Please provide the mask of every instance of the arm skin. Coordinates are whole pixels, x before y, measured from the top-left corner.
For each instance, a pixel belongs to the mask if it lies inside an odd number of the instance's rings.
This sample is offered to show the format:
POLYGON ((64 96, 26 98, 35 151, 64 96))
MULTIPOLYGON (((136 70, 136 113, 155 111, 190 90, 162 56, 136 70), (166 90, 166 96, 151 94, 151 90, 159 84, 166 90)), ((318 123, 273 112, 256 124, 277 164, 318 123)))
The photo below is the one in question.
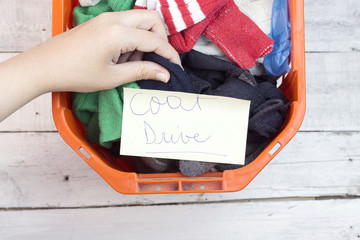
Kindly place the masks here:
POLYGON ((28 102, 44 93, 59 91, 90 92, 113 88, 126 83, 143 79, 154 79, 165 82, 169 80, 170 76, 168 71, 156 63, 141 61, 143 52, 154 52, 181 66, 179 55, 168 42, 164 26, 156 12, 145 10, 132 10, 123 12, 104 13, 93 19, 24 52, 0 64, 0 122, 28 102))

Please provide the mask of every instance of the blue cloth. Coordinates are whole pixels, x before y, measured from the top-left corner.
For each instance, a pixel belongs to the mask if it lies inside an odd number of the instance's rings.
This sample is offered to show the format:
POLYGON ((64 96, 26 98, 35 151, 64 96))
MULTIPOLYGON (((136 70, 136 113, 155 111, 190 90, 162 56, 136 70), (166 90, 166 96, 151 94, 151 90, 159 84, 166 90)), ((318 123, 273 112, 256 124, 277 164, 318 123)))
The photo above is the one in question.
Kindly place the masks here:
MULTIPOLYGON (((145 53, 144 60, 156 62, 168 69, 171 77, 168 83, 151 80, 144 80, 138 81, 138 85, 143 89, 152 89, 172 91, 191 92, 201 94, 224 96, 237 98, 251 101, 250 108, 247 145, 245 164, 249 163, 257 157, 268 144, 272 138, 276 136, 284 121, 288 107, 288 101, 284 95, 276 86, 272 80, 255 79, 248 70, 239 68, 236 64, 212 57, 193 50, 189 52, 181 55, 181 58, 185 71, 179 66, 153 53, 145 53)), ((242 167, 241 165, 223 164, 217 164, 205 162, 179 160, 177 163, 180 171, 187 176, 197 176, 216 168, 220 171, 242 167)), ((167 161, 163 159, 155 159, 149 158, 143 162, 154 170, 163 172, 168 171, 171 167, 172 161, 167 161)))
POLYGON ((288 105, 288 101, 283 93, 272 83, 266 80, 259 79, 255 79, 247 69, 242 69, 232 63, 192 50, 188 53, 182 54, 182 63, 193 84, 195 93, 232 97, 251 101, 249 119, 249 129, 258 135, 269 139, 276 136, 286 116, 288 105))
POLYGON ((289 63, 289 58, 291 50, 291 28, 289 20, 288 11, 288 0, 274 0, 273 4, 271 24, 271 31, 270 36, 274 41, 273 50, 269 54, 265 56, 264 61, 264 65, 266 73, 270 76, 278 77, 285 74, 290 70, 289 63))
MULTIPOLYGON (((288 108, 288 101, 283 93, 277 87, 272 79, 255 79, 247 69, 242 69, 234 64, 211 56, 205 55, 199 52, 193 50, 189 52, 181 55, 182 63, 185 70, 188 74, 193 84, 195 93, 232 97, 251 101, 250 107, 248 133, 245 162, 247 164, 254 160, 278 133, 285 119, 288 108)), ((194 163, 187 161, 179 161, 180 170, 186 175, 191 176, 196 176, 213 168, 215 164, 209 163, 194 163)), ((242 167, 241 165, 218 164, 214 167, 221 171, 242 167)))
POLYGON ((170 74, 170 80, 166 83, 154 80, 141 80, 137 82, 141 89, 149 89, 169 91, 189 92, 189 93, 193 92, 192 84, 189 78, 182 68, 178 65, 152 52, 150 53, 145 53, 143 59, 145 61, 149 61, 157 63, 164 67, 168 70, 170 74))

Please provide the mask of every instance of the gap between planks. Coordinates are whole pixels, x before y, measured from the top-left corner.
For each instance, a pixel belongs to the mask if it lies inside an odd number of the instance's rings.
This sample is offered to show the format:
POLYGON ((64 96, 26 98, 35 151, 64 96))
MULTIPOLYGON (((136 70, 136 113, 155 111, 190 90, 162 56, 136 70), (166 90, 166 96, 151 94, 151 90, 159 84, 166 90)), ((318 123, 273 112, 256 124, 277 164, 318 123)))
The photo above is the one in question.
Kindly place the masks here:
POLYGON ((141 203, 131 204, 125 204, 103 205, 93 206, 71 207, 20 207, 0 208, 0 212, 7 211, 25 211, 48 210, 55 210, 78 209, 91 209, 112 208, 135 207, 140 207, 165 206, 188 205, 200 205, 221 204, 228 203, 228 204, 256 202, 285 202, 308 201, 314 201, 337 200, 343 200, 360 199, 360 196, 351 195, 347 195, 343 196, 335 195, 331 196, 309 197, 295 197, 273 198, 247 199, 235 200, 212 201, 200 202, 190 202, 168 203, 155 203, 145 204, 141 203))

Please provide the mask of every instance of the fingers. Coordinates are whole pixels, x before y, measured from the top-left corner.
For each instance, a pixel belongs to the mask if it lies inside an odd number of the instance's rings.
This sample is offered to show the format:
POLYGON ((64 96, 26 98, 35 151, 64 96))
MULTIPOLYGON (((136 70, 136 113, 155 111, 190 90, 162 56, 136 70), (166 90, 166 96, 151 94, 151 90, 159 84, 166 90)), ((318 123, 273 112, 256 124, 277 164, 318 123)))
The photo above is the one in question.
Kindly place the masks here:
POLYGON ((110 13, 112 20, 119 23, 127 26, 144 30, 153 32, 154 33, 160 35, 163 39, 167 41, 167 34, 165 28, 165 26, 157 12, 153 10, 143 10, 138 9, 134 10, 130 10, 121 12, 116 12, 110 13))
POLYGON ((116 63, 116 64, 120 64, 123 63, 128 62, 130 57, 133 53, 134 52, 129 52, 121 54, 116 63))
MULTIPOLYGON (((112 12, 100 15, 101 19, 100 22, 104 25, 108 27, 107 33, 113 35, 112 40, 116 39, 114 45, 115 43, 116 48, 121 49, 121 54, 137 50, 141 52, 154 52, 163 57, 181 66, 180 57, 176 51, 168 42, 166 32, 163 24, 159 16, 155 11, 147 10, 128 10, 130 11, 118 12, 112 12)), ((116 60, 120 60, 117 57, 116 60)))
POLYGON ((128 52, 120 55, 120 56, 117 62, 115 63, 119 64, 124 63, 130 61, 141 61, 144 53, 139 51, 135 51, 131 52, 128 52))
POLYGON ((143 58, 144 53, 139 51, 134 51, 131 55, 128 60, 131 61, 141 61, 143 58))
POLYGON ((172 62, 177 64, 181 66, 181 63, 179 55, 175 49, 166 41, 165 41, 156 34, 148 31, 137 29, 131 29, 129 34, 129 38, 124 40, 131 44, 132 51, 137 50, 141 52, 154 52, 159 55, 167 59, 172 62))
POLYGON ((132 61, 124 63, 110 66, 109 76, 110 80, 114 86, 118 86, 129 82, 133 82, 139 80, 147 79, 158 80, 163 82, 167 82, 170 78, 170 74, 165 68, 155 63, 146 61, 132 61))

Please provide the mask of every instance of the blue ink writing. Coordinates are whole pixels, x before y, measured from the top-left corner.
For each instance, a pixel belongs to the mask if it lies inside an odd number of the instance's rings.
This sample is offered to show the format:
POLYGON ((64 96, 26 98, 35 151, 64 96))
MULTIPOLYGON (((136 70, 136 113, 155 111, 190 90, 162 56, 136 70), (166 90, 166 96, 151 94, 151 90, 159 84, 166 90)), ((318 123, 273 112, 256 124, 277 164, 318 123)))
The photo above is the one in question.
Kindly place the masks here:
POLYGON ((197 143, 203 143, 209 140, 211 136, 209 136, 205 138, 201 138, 199 133, 190 134, 186 134, 182 132, 175 134, 173 133, 157 132, 152 128, 148 122, 144 121, 144 127, 146 142, 146 144, 157 144, 168 143, 179 144, 177 143, 187 144, 192 140, 197 143))
POLYGON ((145 107, 145 109, 140 110, 141 106, 143 105, 134 103, 136 97, 137 97, 143 94, 144 93, 137 93, 132 96, 132 97, 130 101, 130 106, 131 112, 135 115, 142 116, 150 112, 153 116, 154 115, 158 114, 162 106, 166 106, 170 108, 171 109, 181 109, 188 112, 192 111, 196 108, 200 110, 201 110, 200 99, 203 99, 198 95, 196 95, 195 102, 192 106, 183 106, 183 102, 181 98, 181 97, 173 95, 169 95, 162 101, 157 97, 156 96, 152 96, 149 100, 149 104, 145 107))

